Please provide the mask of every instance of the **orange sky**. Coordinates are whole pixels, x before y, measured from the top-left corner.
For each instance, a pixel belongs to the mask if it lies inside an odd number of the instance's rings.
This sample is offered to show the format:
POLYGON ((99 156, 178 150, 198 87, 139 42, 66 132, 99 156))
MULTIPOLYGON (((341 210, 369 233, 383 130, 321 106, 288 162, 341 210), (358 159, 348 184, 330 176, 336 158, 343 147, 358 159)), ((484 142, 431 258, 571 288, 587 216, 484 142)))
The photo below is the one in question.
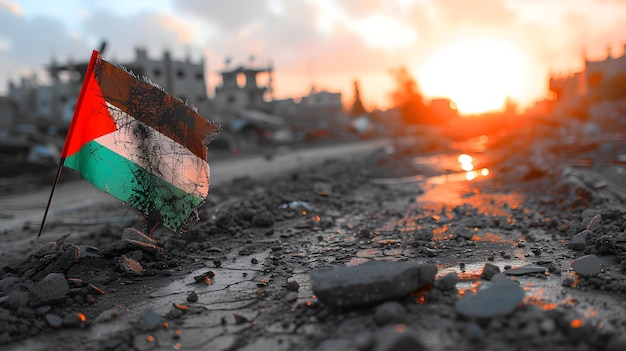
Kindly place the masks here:
MULTIPOLYGON (((5 93, 8 80, 47 64, 52 54, 59 60, 87 58, 103 38, 109 41, 105 58, 127 60, 134 58, 134 48, 139 45, 146 47, 150 56, 157 58, 168 48, 178 59, 190 54, 194 60, 204 56, 212 73, 221 69, 225 58, 230 57, 234 63, 244 62, 253 54, 257 64, 272 62, 275 68, 274 97, 297 97, 308 93, 313 85, 317 88, 343 92, 345 103, 351 102, 353 81, 358 78, 366 107, 386 107, 393 84, 389 71, 404 65, 415 75, 427 97, 449 96, 456 100, 461 111, 472 112, 497 108, 508 95, 525 106, 546 95, 548 71, 567 73, 581 69, 583 49, 594 59, 605 59, 608 45, 613 48, 613 55, 623 55, 623 45, 626 41, 626 0, 618 0, 259 0, 204 1, 200 0, 126 0, 92 1, 0 0, 0 93, 5 93)), ((213 73, 209 78, 210 93, 219 80, 213 73)))

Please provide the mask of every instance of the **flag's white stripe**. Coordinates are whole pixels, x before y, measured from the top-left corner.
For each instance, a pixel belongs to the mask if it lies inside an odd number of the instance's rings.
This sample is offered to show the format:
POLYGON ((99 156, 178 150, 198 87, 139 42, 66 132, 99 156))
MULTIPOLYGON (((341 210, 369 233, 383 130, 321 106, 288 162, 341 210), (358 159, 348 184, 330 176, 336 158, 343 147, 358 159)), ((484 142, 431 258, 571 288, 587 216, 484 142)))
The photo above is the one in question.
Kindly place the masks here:
POLYGON ((208 163, 195 155, 189 150, 168 137, 140 122, 119 109, 107 103, 110 112, 119 130, 95 139, 95 141, 128 159, 166 181, 188 193, 205 199, 209 191, 210 178, 210 171, 208 163))

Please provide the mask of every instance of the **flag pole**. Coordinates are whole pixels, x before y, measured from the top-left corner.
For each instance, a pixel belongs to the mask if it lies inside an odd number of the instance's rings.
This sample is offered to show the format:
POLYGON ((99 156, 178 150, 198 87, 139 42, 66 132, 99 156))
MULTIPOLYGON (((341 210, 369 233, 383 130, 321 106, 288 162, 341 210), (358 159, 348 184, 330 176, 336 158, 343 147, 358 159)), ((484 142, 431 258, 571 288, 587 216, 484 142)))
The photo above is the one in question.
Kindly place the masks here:
POLYGON ((40 237, 44 229, 45 223, 51 204, 55 190, 60 178, 68 146, 73 134, 77 116, 85 94, 88 80, 92 73, 99 54, 97 50, 93 50, 91 58, 85 74, 78 99, 73 113, 73 117, 68 130, 61 155, 58 168, 48 201, 44 213, 40 228, 34 244, 36 248, 39 243, 40 237))

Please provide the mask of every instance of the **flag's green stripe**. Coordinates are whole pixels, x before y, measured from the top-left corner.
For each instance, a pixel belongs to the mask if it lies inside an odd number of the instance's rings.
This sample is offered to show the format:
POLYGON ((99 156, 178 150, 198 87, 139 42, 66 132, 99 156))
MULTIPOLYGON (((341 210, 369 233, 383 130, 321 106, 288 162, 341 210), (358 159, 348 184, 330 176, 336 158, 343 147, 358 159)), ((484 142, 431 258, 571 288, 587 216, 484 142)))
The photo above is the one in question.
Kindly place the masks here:
POLYGON ((79 151, 66 159, 64 165, 78 171, 83 178, 102 190, 134 207, 147 215, 161 217, 164 226, 177 231, 185 224, 192 213, 204 200, 198 197, 189 194, 156 176, 147 170, 94 141, 84 145, 79 151))

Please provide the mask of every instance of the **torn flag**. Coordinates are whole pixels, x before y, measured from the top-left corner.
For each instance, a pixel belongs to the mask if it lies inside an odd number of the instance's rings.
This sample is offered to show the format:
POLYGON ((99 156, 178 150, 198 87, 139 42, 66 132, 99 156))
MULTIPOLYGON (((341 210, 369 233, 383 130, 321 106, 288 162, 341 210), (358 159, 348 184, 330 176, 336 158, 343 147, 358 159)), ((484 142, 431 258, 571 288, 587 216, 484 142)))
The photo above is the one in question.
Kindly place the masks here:
POLYGON ((219 131, 219 126, 212 124, 179 99, 168 94, 158 87, 104 60, 94 49, 83 83, 61 156, 62 165, 79 172, 82 177, 93 185, 139 210, 151 220, 162 223, 165 227, 179 233, 185 231, 198 207, 204 203, 209 191, 210 177, 206 142, 219 131))

